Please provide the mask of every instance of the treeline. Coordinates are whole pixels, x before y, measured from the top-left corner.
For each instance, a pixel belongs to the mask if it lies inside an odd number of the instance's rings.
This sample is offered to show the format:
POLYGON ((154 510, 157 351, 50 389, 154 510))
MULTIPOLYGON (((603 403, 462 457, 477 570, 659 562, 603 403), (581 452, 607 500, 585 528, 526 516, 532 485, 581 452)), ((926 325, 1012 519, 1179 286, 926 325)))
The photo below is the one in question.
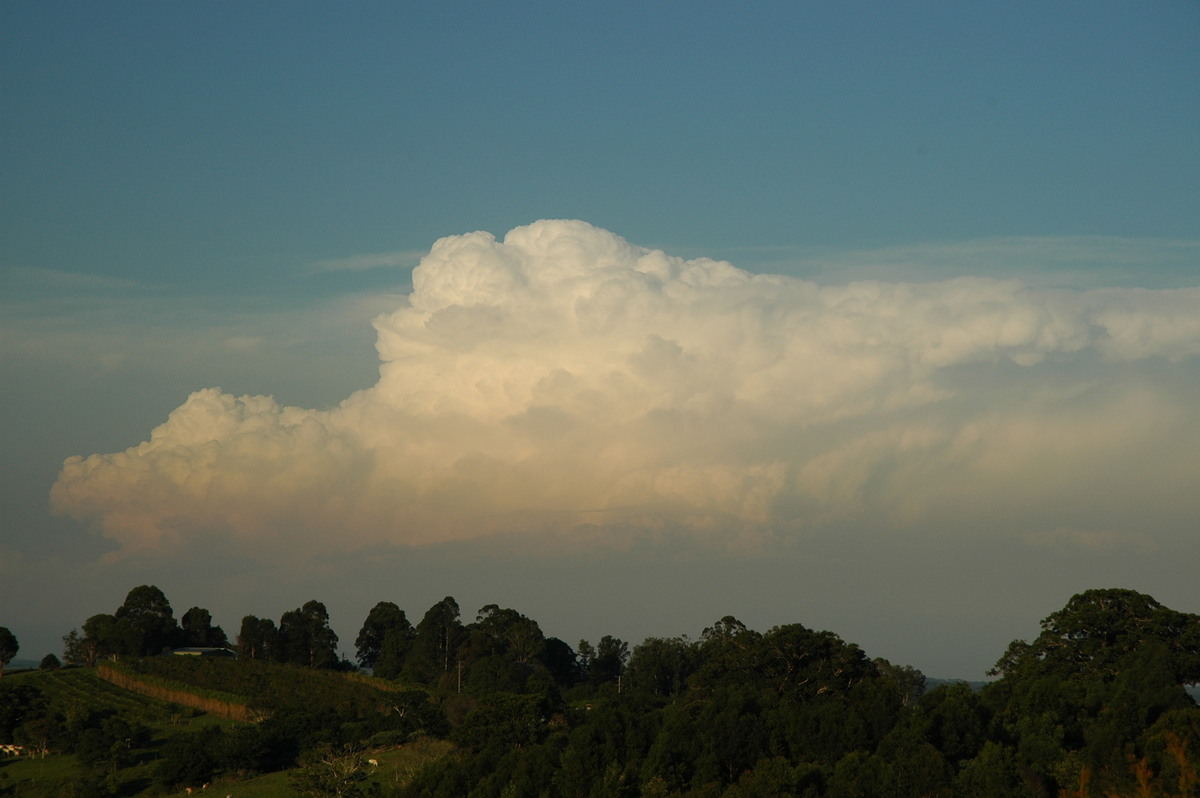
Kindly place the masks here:
MULTIPOLYGON (((324 606, 314 600, 274 621, 246 615, 236 641, 238 661, 143 656, 182 640, 220 640, 224 635, 200 608, 191 608, 187 628, 175 623, 165 596, 154 586, 141 586, 110 616, 95 616, 66 638, 64 658, 75 663, 116 658, 129 671, 255 699, 266 720, 256 725, 178 736, 162 752, 158 780, 164 788, 302 765, 304 790, 312 794, 367 794, 365 753, 435 738, 451 741, 455 751, 402 780, 370 783, 373 795, 583 798, 658 796, 742 798, 757 796, 942 796, 1042 798, 1200 795, 1200 711, 1184 686, 1200 681, 1200 616, 1169 609, 1143 593, 1116 589, 1086 591, 1046 618, 1035 641, 1014 641, 994 667, 995 680, 977 692, 962 682, 928 689, 919 670, 870 656, 833 633, 790 624, 759 632, 725 616, 698 637, 649 638, 634 646, 612 636, 574 646, 545 635, 534 620, 514 610, 488 604, 468 623, 449 596, 428 609, 416 625, 391 601, 372 607, 355 640, 357 666, 341 660, 324 606), (353 670, 372 670, 375 678, 355 693, 353 670), (352 780, 335 788, 320 780, 326 771, 352 780), (300 678, 325 673, 323 682, 300 678)), ((0 742, 27 734, 21 708, 9 709, 0 683, 0 742)))
POLYGON ((82 631, 73 630, 63 637, 64 659, 67 664, 95 665, 102 658, 149 656, 180 647, 225 647, 230 644, 221 626, 213 626, 210 611, 199 607, 191 607, 177 623, 171 605, 161 590, 154 585, 143 585, 131 589, 122 605, 112 614, 103 613, 90 616, 83 624, 82 631))
POLYGON ((594 682, 582 695, 598 698, 570 705, 558 723, 536 722, 559 707, 544 696, 485 697, 483 707, 450 732, 463 754, 424 770, 404 796, 709 796, 727 798, 788 795, 874 798, 881 796, 978 796, 984 798, 1095 796, 1195 796, 1200 790, 1200 711, 1183 686, 1200 681, 1200 616, 1170 610, 1146 595, 1127 590, 1093 590, 1074 596, 1065 608, 1047 617, 1036 641, 1015 641, 995 665, 996 680, 978 693, 962 682, 925 691, 921 673, 867 656, 833 634, 788 624, 760 634, 727 617, 703 632, 700 639, 650 639, 633 648, 618 669, 618 683, 594 682))

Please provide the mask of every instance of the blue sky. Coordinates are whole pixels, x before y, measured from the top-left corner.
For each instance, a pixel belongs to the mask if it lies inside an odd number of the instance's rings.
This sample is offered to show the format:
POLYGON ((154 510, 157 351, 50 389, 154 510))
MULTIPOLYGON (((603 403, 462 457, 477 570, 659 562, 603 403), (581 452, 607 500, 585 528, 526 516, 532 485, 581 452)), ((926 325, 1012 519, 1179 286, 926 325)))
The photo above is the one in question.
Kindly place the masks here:
MULTIPOLYGON (((79 4, 6 2, 0 10, 0 462, 0 606, 28 608, 6 624, 37 657, 91 612, 112 611, 134 584, 159 583, 178 610, 206 605, 231 633, 244 613, 275 616, 314 597, 327 601, 347 649, 372 603, 390 599, 416 615, 448 593, 466 607, 511 604, 563 638, 693 633, 728 613, 758 628, 791 621, 834 630, 877 654, 939 674, 975 677, 1076 590, 1114 585, 1143 589, 1176 608, 1195 611, 1193 505, 1178 497, 1200 474, 1163 441, 1187 440, 1199 370, 1196 297, 1200 260, 1200 8, 1194 3, 611 3, 79 4), (776 302, 779 316, 842 302, 852 281, 874 280, 886 288, 858 298, 870 318, 900 318, 904 326, 869 333, 861 316, 842 320, 862 340, 827 360, 789 360, 831 328, 792 324, 777 335, 806 335, 776 352, 766 337, 742 345, 740 364, 774 351, 780 367, 748 374, 729 417, 800 447, 804 457, 715 438, 702 463, 682 450, 630 467, 607 495, 615 503, 642 474, 657 500, 690 501, 685 479, 734 480, 747 494, 711 510, 563 524, 607 541, 532 559, 502 541, 540 525, 479 525, 479 539, 452 530, 423 540, 346 532, 342 548, 279 564, 278 552, 307 546, 228 514, 166 518, 115 464, 106 489, 58 479, 64 459, 134 448, 197 390, 275 397, 281 407, 333 410, 359 390, 393 415, 385 422, 319 416, 330 435, 417 445, 355 424, 435 425, 399 387, 422 377, 446 403, 462 397, 449 372, 494 374, 449 350, 384 384, 375 341, 408 329, 412 270, 441 238, 486 230, 498 238, 541 219, 583 219, 594 229, 536 228, 550 239, 574 242, 568 260, 586 273, 612 245, 603 232, 685 261, 705 257, 826 289, 742 287, 659 307, 606 345, 662 340, 696 363, 723 356, 701 328, 776 302), (936 439, 993 441, 975 465, 999 462, 993 430, 1049 430, 1048 394, 1082 397, 1063 418, 1091 419, 1096 458, 1154 458, 1176 470, 1135 478, 1116 468, 1067 485, 1058 511, 1026 483, 1028 514, 999 529, 992 499, 939 514, 928 509, 948 462, 901 447, 918 427, 936 439), (852 442, 804 384, 766 382, 798 362, 832 386, 852 383, 831 365, 884 336, 903 336, 936 374, 879 366, 880 382, 846 391, 847 407, 864 407, 852 442), (1048 324, 943 362, 922 347, 976 330, 987 306, 1105 333, 1092 339, 1048 324), (146 547, 110 520, 114 507, 137 510, 182 541, 146 547), (1126 486, 1130 501, 1103 530, 1087 512, 1087 485, 1126 486), (837 470, 817 497, 813 471, 891 439, 860 482, 837 470), (881 416, 903 371, 906 397, 927 396, 932 420, 881 416), (1107 423, 1132 408, 1172 422, 1115 431, 1107 423), (950 279, 1019 280, 1030 295, 979 282, 946 288, 950 279), (53 485, 78 489, 56 515, 48 510, 53 485), (1132 518, 1158 500, 1163 512, 1134 532, 1132 518), (858 484, 859 505, 833 501, 846 484, 858 484)), ((469 240, 423 268, 431 289, 411 300, 433 313, 486 300, 510 321, 473 345, 514 374, 519 364, 582 375, 606 350, 590 339, 536 350, 512 330, 561 323, 558 282, 526 296, 543 262, 530 250, 469 240), (473 294, 491 257, 515 269, 501 294, 473 294)), ((477 495, 504 495, 479 510, 490 518, 520 490, 474 476, 477 495)), ((636 390, 597 409, 595 418, 630 419, 636 390)), ((525 496, 532 507, 581 510, 566 493, 525 496)), ((1075 463, 1064 441, 1047 456, 1064 468, 1075 463)), ((279 465, 264 454, 246 484, 279 465)), ((548 448, 533 448, 524 464, 552 462, 548 448)), ((457 467, 485 454, 460 443, 457 467)), ((688 372, 694 398, 710 371, 688 372)), ((621 249, 631 276, 648 267, 621 249)), ((484 334, 477 318, 455 340, 484 334)), ((681 396, 663 383, 644 397, 681 396)), ((477 414, 479 439, 497 429, 477 414)))

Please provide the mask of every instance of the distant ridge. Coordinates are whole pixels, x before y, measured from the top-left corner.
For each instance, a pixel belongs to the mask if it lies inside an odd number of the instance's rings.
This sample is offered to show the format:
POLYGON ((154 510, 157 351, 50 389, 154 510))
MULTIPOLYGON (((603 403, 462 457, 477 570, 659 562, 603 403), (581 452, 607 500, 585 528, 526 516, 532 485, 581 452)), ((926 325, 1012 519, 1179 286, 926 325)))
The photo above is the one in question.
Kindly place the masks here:
POLYGON ((40 660, 22 659, 13 659, 6 665, 4 669, 6 673, 12 671, 37 669, 40 664, 40 660))

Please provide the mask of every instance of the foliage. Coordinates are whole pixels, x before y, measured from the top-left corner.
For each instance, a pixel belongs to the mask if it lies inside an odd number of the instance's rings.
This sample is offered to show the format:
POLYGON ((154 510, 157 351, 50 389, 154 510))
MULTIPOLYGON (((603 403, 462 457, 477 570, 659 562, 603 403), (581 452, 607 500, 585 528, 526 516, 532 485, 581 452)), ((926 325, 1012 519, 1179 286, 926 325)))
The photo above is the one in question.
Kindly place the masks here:
MULTIPOLYGON (((586 798, 605 796, 807 796, 961 796, 965 798, 1200 797, 1200 710, 1182 686, 1197 674, 1197 616, 1164 608, 1148 596, 1124 590, 1087 591, 1047 618, 1036 641, 1014 641, 996 667, 1000 678, 979 691, 964 683, 944 683, 928 691, 921 671, 875 658, 831 632, 788 623, 761 633, 726 615, 698 637, 649 638, 634 647, 611 635, 572 647, 544 635, 536 621, 513 609, 487 604, 465 625, 453 597, 434 604, 414 629, 395 603, 378 602, 355 639, 359 663, 374 668, 374 677, 330 667, 334 640, 323 605, 314 600, 274 622, 246 615, 239 633, 239 660, 167 656, 136 657, 127 652, 168 628, 169 606, 155 589, 134 590, 117 614, 91 616, 80 633, 64 636, 64 657, 119 656, 104 668, 182 702, 186 695, 254 707, 256 722, 180 726, 181 709, 98 680, 95 669, 73 668, 13 674, 0 685, 0 735, 54 761, 66 757, 77 769, 57 769, 56 795, 138 794, 215 783, 231 794, 268 794, 586 798)), ((211 616, 194 606, 174 633, 183 641, 212 640, 211 616)), ((23 774, 19 794, 31 794, 23 774)))
POLYGON ((374 669, 375 673, 385 678, 394 678, 400 674, 415 632, 404 611, 392 602, 379 602, 369 613, 356 639, 357 660, 360 666, 374 669))
POLYGON ((14 658, 19 649, 19 644, 17 639, 9 629, 5 627, 0 627, 0 677, 3 676, 4 667, 14 658))
POLYGON ((278 661, 315 668, 330 668, 338 664, 337 649, 338 638, 329 625, 329 615, 323 603, 313 599, 295 610, 284 613, 279 624, 277 639, 278 661))
POLYGON ((252 615, 248 615, 243 618, 237 640, 239 655, 242 660, 254 660, 275 661, 279 659, 276 651, 278 639, 278 631, 274 622, 269 619, 261 619, 252 615))
MULTIPOLYGON (((1128 764, 1139 762, 1147 744, 1146 734, 1162 717, 1196 707, 1182 684, 1200 679, 1200 616, 1167 609, 1149 596, 1127 589, 1090 590, 1072 597, 1065 607, 1042 620, 1042 632, 1034 642, 1014 641, 994 668, 1001 678, 984 692, 984 700, 994 717, 993 736, 1010 747, 1013 767, 1032 794, 1053 794, 1056 790, 1118 793, 1131 790, 1149 776, 1128 764)), ((1185 737, 1183 744, 1194 747, 1200 737, 1185 737)))
POLYGON ((181 627, 181 645, 192 647, 227 647, 229 643, 226 634, 220 626, 212 626, 211 615, 208 610, 198 607, 192 607, 183 616, 180 623, 181 627))
POLYGON ((292 777, 292 784, 300 794, 317 798, 357 798, 363 795, 363 785, 367 779, 370 766, 362 746, 347 744, 342 746, 322 745, 304 755, 300 762, 300 768, 292 777))
POLYGON ((1151 641, 1162 647, 1172 670, 1172 679, 1181 684, 1200 682, 1200 616, 1168 609, 1148 595, 1125 589, 1095 589, 1075 595, 1062 610, 1053 613, 1041 622, 1042 632, 1034 642, 1014 641, 993 670, 994 674, 1026 678, 1049 674, 1066 677, 1115 678, 1144 645, 1151 641))
POLYGON ((5 627, 0 627, 0 677, 3 676, 4 667, 14 658, 19 649, 19 644, 17 639, 9 629, 5 627))

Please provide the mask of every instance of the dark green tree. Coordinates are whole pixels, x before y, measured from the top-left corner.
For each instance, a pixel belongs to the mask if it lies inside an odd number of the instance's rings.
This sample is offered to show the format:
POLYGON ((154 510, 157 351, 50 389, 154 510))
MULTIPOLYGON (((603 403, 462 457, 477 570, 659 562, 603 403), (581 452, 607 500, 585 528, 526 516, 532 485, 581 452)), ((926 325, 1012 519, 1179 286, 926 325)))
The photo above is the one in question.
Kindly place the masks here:
POLYGON ((1063 609, 1051 614, 1041 622, 1042 633, 1031 643, 1014 641, 990 673, 1004 677, 1029 678, 1038 674, 1114 678, 1127 664, 1131 655, 1150 640, 1162 644, 1179 685, 1200 682, 1200 616, 1168 609, 1148 595, 1125 589, 1093 589, 1073 596, 1063 609))
POLYGON ((220 749, 221 731, 219 727, 208 727, 195 732, 171 735, 163 746, 157 766, 157 780, 161 786, 168 788, 202 784, 209 781, 219 772, 220 764, 217 753, 220 749))
POLYGON ((181 634, 169 602, 161 590, 153 585, 143 585, 134 588, 128 593, 124 603, 116 611, 115 618, 133 629, 129 650, 118 652, 135 656, 154 655, 179 644, 181 634))
POLYGON ((243 659, 273 661, 278 659, 277 644, 278 632, 274 620, 248 615, 243 618, 237 640, 239 656, 243 659))
POLYGON ((13 633, 6 627, 0 627, 0 677, 2 677, 5 666, 14 658, 19 649, 19 644, 17 639, 13 633))
POLYGON ((626 662, 629 656, 629 644, 611 635, 605 635, 600 639, 595 649, 595 655, 590 663, 587 675, 590 682, 595 685, 616 681, 624 672, 626 662))
POLYGON ((223 629, 219 626, 213 626, 211 615, 207 609, 192 606, 181 618, 182 638, 183 645, 198 647, 227 647, 229 642, 223 629))
POLYGON ((118 618, 109 614, 98 614, 90 617, 83 624, 82 652, 85 664, 92 667, 99 659, 126 655, 137 655, 139 639, 136 631, 128 620, 118 618))
POLYGON ((63 644, 63 661, 68 665, 82 665, 87 664, 87 654, 83 636, 76 629, 72 629, 68 634, 63 636, 62 640, 63 644))
POLYGON ((701 634, 701 643, 707 645, 722 645, 730 642, 749 631, 745 625, 733 616, 725 616, 710 627, 706 627, 701 634))
POLYGON ((555 637, 546 638, 544 660, 545 666, 556 684, 563 687, 568 687, 577 684, 581 677, 581 668, 577 654, 565 641, 555 637))
POLYGON ((919 669, 906 665, 902 666, 896 665, 881 657, 877 657, 873 661, 880 675, 892 684, 900 697, 902 705, 906 706, 924 694, 926 686, 926 677, 919 669))
POLYGON ((581 678, 587 679, 591 672, 592 666, 595 660, 596 653, 593 645, 585 639, 580 639, 577 649, 577 662, 581 678))
POLYGON ((753 668, 754 653, 761 644, 762 634, 748 629, 742 622, 731 616, 725 616, 713 625, 703 630, 698 649, 702 679, 706 678, 703 674, 718 673, 729 673, 753 668))
POLYGON ((414 633, 412 625, 407 618, 405 612, 394 603, 380 601, 369 611, 356 640, 357 661, 361 667, 375 669, 381 658, 387 659, 382 670, 389 672, 376 674, 390 678, 398 674, 414 633), (390 634, 393 638, 389 645, 386 640, 390 634), (385 647, 389 649, 385 657, 385 647))
POLYGON ((679 694, 685 691, 688 679, 699 665, 699 654, 697 646, 685 637, 671 638, 648 638, 633 648, 629 658, 627 670, 629 688, 665 697, 679 694))
POLYGON ((425 682, 450 673, 460 647, 465 642, 466 632, 460 620, 460 611, 457 602, 451 597, 447 597, 432 606, 417 625, 412 654, 404 669, 414 678, 425 682))
POLYGON ((1082 791, 1085 787, 1098 793, 1122 793, 1134 789, 1134 777, 1126 763, 1146 729, 1165 713, 1194 706, 1183 685, 1200 680, 1200 616, 1168 609, 1149 596, 1127 589, 1096 589, 1074 595, 1064 608, 1042 620, 1042 632, 1033 642, 1014 641, 992 671, 1001 677, 983 691, 984 702, 995 718, 996 736, 1012 748, 1014 765, 1033 794, 1052 795, 1061 790, 1082 791))
POLYGON ((468 645, 470 656, 476 658, 497 655, 505 656, 518 663, 527 664, 541 658, 545 650, 545 638, 536 622, 515 610, 491 604, 480 609, 476 621, 468 630, 468 645))
POLYGON ((298 609, 286 613, 281 617, 278 633, 278 643, 282 661, 314 668, 330 668, 338 663, 337 648, 338 638, 329 625, 329 615, 323 603, 311 599, 298 609))
POLYGON ((11 680, 0 686, 0 740, 11 740, 15 730, 25 723, 48 714, 47 700, 41 690, 31 685, 23 683, 18 680, 11 680))

